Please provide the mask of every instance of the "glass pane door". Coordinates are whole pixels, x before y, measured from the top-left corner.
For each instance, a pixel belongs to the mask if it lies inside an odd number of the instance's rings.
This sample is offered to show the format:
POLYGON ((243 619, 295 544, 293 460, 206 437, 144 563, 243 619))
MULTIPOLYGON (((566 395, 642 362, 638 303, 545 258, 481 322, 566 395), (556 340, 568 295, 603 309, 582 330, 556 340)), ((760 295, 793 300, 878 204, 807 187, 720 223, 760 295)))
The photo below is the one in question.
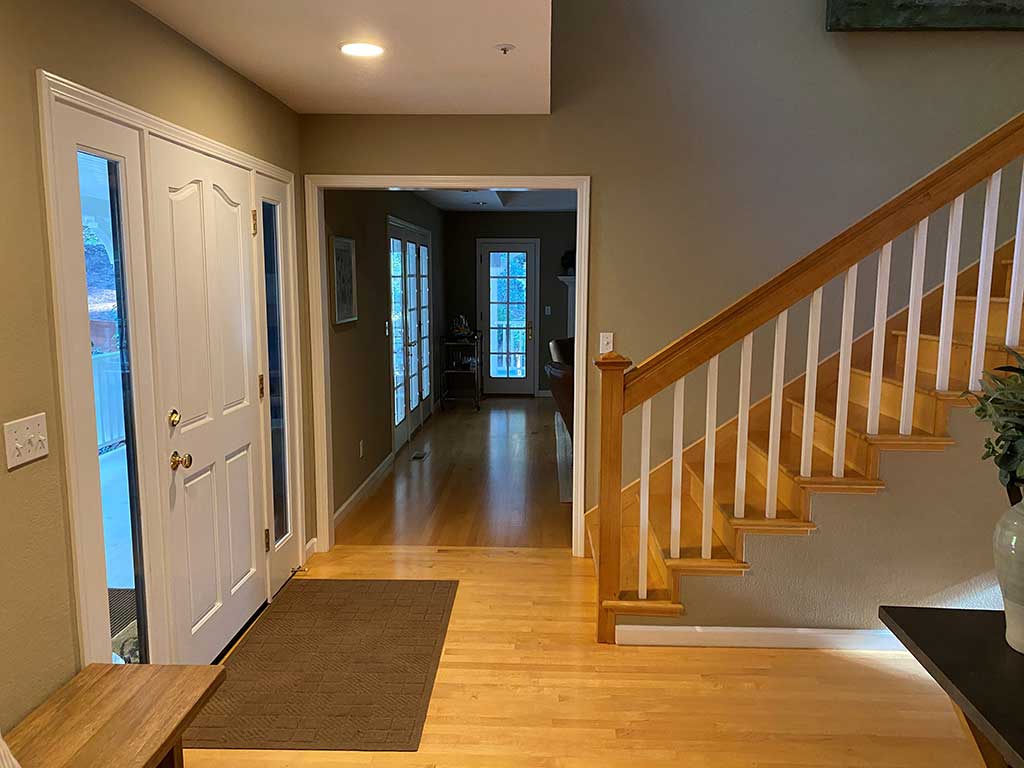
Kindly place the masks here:
POLYGON ((539 241, 534 239, 513 240, 507 239, 492 240, 480 239, 478 243, 478 296, 479 320, 483 328, 484 364, 483 387, 487 394, 535 394, 537 356, 533 328, 537 306, 537 289, 539 241))
POLYGON ((138 663, 147 661, 142 552, 133 410, 131 363, 121 222, 121 187, 119 162, 79 150, 77 158, 88 307, 95 412, 110 623, 111 648, 114 662, 138 663))
MULTIPOLYGON (((417 244, 413 242, 406 242, 406 278, 407 286, 406 297, 408 368, 409 373, 408 382, 408 402, 411 415, 420 401, 420 369, 418 351, 419 334, 418 330, 419 326, 418 283, 417 270, 418 253, 417 244)), ((415 418, 410 426, 414 428, 419 426, 415 418)))

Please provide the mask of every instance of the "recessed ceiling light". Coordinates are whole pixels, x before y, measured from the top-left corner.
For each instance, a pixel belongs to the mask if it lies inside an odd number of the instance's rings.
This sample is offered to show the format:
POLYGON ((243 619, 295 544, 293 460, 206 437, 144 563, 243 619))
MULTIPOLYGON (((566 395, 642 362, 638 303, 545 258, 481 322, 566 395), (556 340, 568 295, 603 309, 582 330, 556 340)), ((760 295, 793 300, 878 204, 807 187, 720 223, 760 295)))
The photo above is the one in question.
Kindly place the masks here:
POLYGON ((373 57, 380 56, 384 50, 382 47, 375 44, 363 42, 353 42, 344 44, 340 46, 340 50, 343 54, 356 57, 373 57))

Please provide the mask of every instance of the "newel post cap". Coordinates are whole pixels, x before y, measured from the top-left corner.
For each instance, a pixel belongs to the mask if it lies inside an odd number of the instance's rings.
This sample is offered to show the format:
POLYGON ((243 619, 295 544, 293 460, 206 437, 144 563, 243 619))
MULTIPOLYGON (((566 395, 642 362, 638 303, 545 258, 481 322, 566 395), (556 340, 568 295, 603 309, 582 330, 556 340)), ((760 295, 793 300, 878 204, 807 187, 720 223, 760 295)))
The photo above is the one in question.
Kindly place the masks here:
POLYGON ((623 370, 632 366, 632 361, 614 351, 610 351, 602 354, 597 357, 594 362, 597 368, 603 371, 608 370, 623 370))

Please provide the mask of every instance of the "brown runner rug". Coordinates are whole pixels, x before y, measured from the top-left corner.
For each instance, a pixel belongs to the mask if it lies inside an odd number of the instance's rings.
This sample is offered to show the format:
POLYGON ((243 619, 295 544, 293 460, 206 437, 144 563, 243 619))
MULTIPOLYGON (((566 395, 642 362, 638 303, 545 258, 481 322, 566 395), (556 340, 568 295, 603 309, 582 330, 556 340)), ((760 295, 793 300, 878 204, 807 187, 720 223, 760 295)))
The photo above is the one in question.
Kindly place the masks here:
POLYGON ((292 579, 225 660, 227 678, 183 736, 185 748, 414 751, 418 748, 456 592, 457 581, 292 579))

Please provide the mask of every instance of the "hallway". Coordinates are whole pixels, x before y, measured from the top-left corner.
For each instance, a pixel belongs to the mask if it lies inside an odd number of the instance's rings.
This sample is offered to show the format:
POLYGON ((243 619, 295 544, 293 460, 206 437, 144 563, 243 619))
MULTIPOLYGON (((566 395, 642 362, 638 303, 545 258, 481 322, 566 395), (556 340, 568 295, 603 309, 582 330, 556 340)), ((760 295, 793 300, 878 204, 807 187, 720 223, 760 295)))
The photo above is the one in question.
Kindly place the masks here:
POLYGON ((369 497, 336 524, 336 543, 346 545, 426 545, 512 547, 571 547, 571 505, 559 502, 554 422, 555 406, 551 398, 490 398, 483 401, 479 412, 463 406, 436 413, 396 458, 394 468, 369 497))

